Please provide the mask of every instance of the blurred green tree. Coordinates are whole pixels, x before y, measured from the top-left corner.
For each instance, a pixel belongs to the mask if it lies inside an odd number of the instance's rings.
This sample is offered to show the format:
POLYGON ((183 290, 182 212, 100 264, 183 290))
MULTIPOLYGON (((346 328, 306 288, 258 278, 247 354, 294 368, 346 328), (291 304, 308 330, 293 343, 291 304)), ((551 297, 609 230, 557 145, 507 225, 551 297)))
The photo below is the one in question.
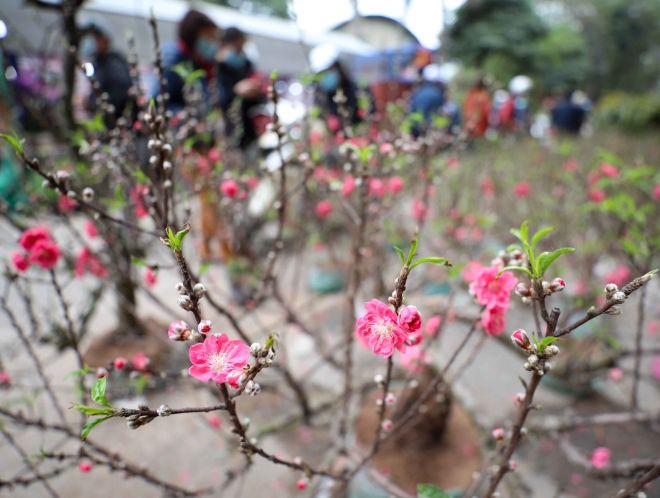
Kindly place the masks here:
POLYGON ((502 83, 507 83, 515 74, 533 73, 536 54, 536 42, 546 34, 548 29, 544 22, 536 13, 528 0, 469 0, 457 10, 455 22, 449 27, 445 40, 450 56, 461 61, 465 64, 482 68, 502 83))

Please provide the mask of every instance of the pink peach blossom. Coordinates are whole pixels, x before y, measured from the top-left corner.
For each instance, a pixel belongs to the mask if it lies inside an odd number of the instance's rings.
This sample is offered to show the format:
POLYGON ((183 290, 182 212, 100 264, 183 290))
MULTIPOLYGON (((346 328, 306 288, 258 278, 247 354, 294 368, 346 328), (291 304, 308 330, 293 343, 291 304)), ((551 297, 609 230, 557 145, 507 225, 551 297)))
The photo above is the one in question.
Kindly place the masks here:
POLYGON ((75 209, 77 202, 73 199, 72 199, 65 195, 61 195, 58 200, 58 208, 61 213, 67 214, 72 213, 75 209))
POLYGON ((435 337, 439 333, 441 322, 441 318, 439 315, 435 315, 427 320, 425 329, 425 333, 430 336, 435 337))
POLYGON ((654 187, 652 195, 655 200, 660 200, 660 183, 659 183, 654 187))
POLYGON ((475 226, 470 233, 470 237, 471 239, 476 241, 481 240, 483 236, 483 232, 480 228, 476 227, 475 226))
POLYGON ((422 325, 422 318, 419 312, 415 306, 404 306, 399 310, 398 323, 401 328, 405 331, 413 333, 421 329, 422 325))
POLYGON ((147 367, 150 362, 150 360, 143 352, 139 352, 133 356, 132 360, 132 364, 135 369, 139 371, 145 371, 147 367))
POLYGON ((6 371, 0 371, 0 386, 7 386, 11 385, 11 379, 9 375, 6 371))
POLYGON ((310 144, 313 146, 316 145, 321 142, 321 141, 323 137, 322 132, 317 130, 315 130, 310 132, 309 137, 310 144))
POLYGON ((603 190, 599 189, 593 189, 587 192, 590 200, 595 203, 599 203, 603 202, 606 198, 606 194, 603 190))
POLYGON ((655 356, 652 361, 651 368, 651 372, 654 377, 658 380, 660 380, 660 356, 655 356))
POLYGON ((610 380, 615 382, 618 381, 622 379, 624 374, 623 370, 619 367, 614 367, 609 370, 608 376, 610 380))
POLYGON ((574 282, 573 286, 573 290, 574 294, 578 295, 582 295, 586 293, 588 289, 587 285, 582 281, 578 280, 574 282))
POLYGON ((449 212, 449 216, 454 220, 459 220, 461 216, 461 215, 460 211, 456 208, 454 207, 455 208, 451 208, 449 212))
POLYGON ((531 191, 531 185, 527 182, 521 181, 514 186, 514 190, 513 191, 516 196, 520 198, 524 198, 530 195, 531 191))
POLYGON ((189 339, 191 335, 190 329, 187 323, 183 319, 175 322, 171 323, 168 329, 168 336, 170 340, 175 341, 184 341, 189 339))
POLYGON ((52 239, 46 227, 38 226, 33 228, 25 230, 21 236, 19 240, 19 244, 24 250, 29 251, 33 248, 36 243, 41 240, 52 240, 52 239))
POLYGON ((390 153, 393 149, 392 143, 382 142, 379 147, 379 151, 381 155, 386 155, 390 153))
POLYGON ((597 171, 591 171, 587 176, 587 182, 589 186, 594 186, 600 180, 600 176, 597 171))
POLYGON ((326 170, 324 166, 320 165, 314 168, 314 170, 313 175, 317 182, 322 183, 323 183, 327 180, 326 175, 326 170))
POLYGON ((144 275, 144 284, 150 287, 156 284, 157 280, 157 276, 151 268, 147 268, 144 275))
POLYGON ((562 168, 565 171, 569 171, 569 172, 577 170, 579 165, 577 161, 573 158, 570 158, 563 163, 562 168))
POLYGON ((508 302, 505 306, 499 302, 495 301, 488 305, 482 315, 482 323, 488 336, 498 336, 506 329, 506 312, 508 308, 508 302))
POLYGON ((401 355, 400 362, 402 366, 412 373, 420 373, 423 369, 423 365, 430 362, 430 357, 427 352, 422 351, 420 345, 415 345, 406 348, 406 351, 401 355))
POLYGON ((337 115, 332 115, 328 117, 326 122, 328 127, 333 133, 338 131, 340 128, 341 124, 339 119, 337 115))
POLYGON ((611 456, 611 452, 608 448, 604 447, 599 447, 594 450, 591 456, 590 460, 593 467, 598 468, 602 468, 607 467, 610 463, 611 456))
POLYGON ((463 222, 465 225, 470 226, 474 225, 477 221, 477 220, 475 216, 471 214, 466 214, 464 217, 463 222))
POLYGON ((84 473, 87 473, 91 471, 92 467, 92 463, 88 461, 81 461, 79 464, 79 470, 84 473))
POLYGON ((246 184, 249 191, 253 190, 258 186, 259 182, 259 178, 256 176, 250 176, 247 181, 246 184))
POLYGON ((491 196, 494 194, 495 190, 495 185, 492 179, 488 177, 485 177, 481 179, 481 188, 483 193, 487 196, 491 196))
POLYGON ((201 174, 206 175, 211 172, 211 164, 208 158, 204 156, 200 155, 196 157, 196 164, 198 169, 201 174))
POLYGON ((423 221, 427 218, 428 214, 428 208, 422 199, 414 198, 412 205, 412 213, 415 220, 419 222, 423 221))
POLYGON ((114 365, 115 369, 120 370, 126 365, 127 361, 125 358, 121 357, 117 357, 114 361, 114 365))
POLYGON ((222 155, 220 151, 216 148, 210 148, 208 152, 208 159, 214 164, 215 164, 221 161, 222 157, 222 155))
POLYGON ((324 200, 326 201, 321 201, 316 205, 315 210, 316 215, 320 218, 324 218, 331 214, 333 210, 333 206, 330 201, 324 200))
POLYGON ((461 276, 465 282, 470 283, 476 279, 478 271, 485 267, 477 260, 469 261, 461 271, 461 276))
POLYGON ((86 272, 88 272, 93 275, 103 278, 107 277, 109 271, 102 264, 99 258, 91 252, 89 248, 85 246, 80 252, 77 258, 75 269, 75 274, 76 278, 82 278, 86 272))
POLYGON ((250 348, 241 341, 237 340, 230 341, 226 334, 222 334, 218 336, 214 335, 207 336, 203 343, 199 343, 190 347, 189 354, 192 365, 189 369, 189 374, 198 380, 203 381, 213 380, 218 383, 224 383, 229 373, 237 369, 241 369, 246 365, 250 355, 250 348))
POLYGON ((20 272, 26 271, 29 267, 30 263, 27 257, 23 254, 17 251, 13 251, 11 256, 12 262, 16 269, 20 272))
POLYGON ((376 299, 372 299, 371 301, 364 304, 366 310, 366 314, 358 319, 356 325, 356 334, 363 344, 367 344, 375 354, 381 355, 385 358, 391 357, 395 349, 405 353, 406 345, 410 343, 410 339, 407 333, 398 325, 398 317, 389 306, 376 299))
POLYGON ((355 178, 351 175, 346 175, 343 182, 342 186, 341 191, 342 196, 347 197, 352 193, 355 188, 355 178))
POLYGON ((459 161, 457 157, 453 156, 449 156, 447 159, 447 167, 450 169, 457 169, 459 166, 459 161))
POLYGON ((387 187, 389 191, 393 194, 397 194, 403 190, 404 186, 403 179, 399 176, 393 176, 388 180, 387 187))
POLYGON ((208 416, 208 421, 211 426, 216 429, 220 429, 221 425, 221 421, 220 417, 216 414, 212 414, 208 416))
POLYGON ((476 272, 475 279, 469 286, 470 293, 475 296, 478 302, 483 305, 487 305, 493 303, 499 303, 508 306, 510 299, 510 295, 518 282, 511 272, 503 272, 500 276, 496 278, 499 271, 498 267, 484 267, 476 272))
POLYGON ((228 374, 226 378, 226 382, 233 388, 235 389, 239 389, 241 384, 241 377, 243 374, 243 370, 234 370, 228 374))
POLYGON ((99 237, 99 233, 97 229, 95 224, 90 220, 89 220, 85 222, 84 230, 88 237, 93 238, 99 237))
POLYGON ((148 216, 148 212, 144 205, 143 198, 147 193, 149 189, 146 185, 137 185, 136 187, 130 190, 130 195, 135 203, 135 216, 138 218, 143 218, 148 216))
POLYGON ((606 273, 604 277, 605 283, 615 283, 618 287, 622 287, 627 283, 630 278, 631 274, 630 270, 625 266, 619 265, 616 269, 610 272, 606 273))
POLYGON ((611 177, 617 177, 619 174, 619 169, 613 165, 606 163, 601 163, 599 168, 601 172, 604 176, 611 177))
POLYGON ((660 327, 659 323, 656 321, 651 321, 648 326, 648 333, 651 335, 655 335, 659 333, 660 327))
POLYGON ((37 264, 45 269, 50 269, 56 266, 61 256, 61 251, 58 245, 50 239, 40 239, 33 245, 29 255, 29 260, 30 264, 37 264))
POLYGON ((468 231, 466 227, 460 226, 455 229, 454 233, 454 237, 457 241, 461 241, 466 239, 468 235, 468 231))
POLYGON ((226 196, 230 198, 234 198, 238 193, 239 187, 236 181, 232 180, 225 180, 220 187, 221 192, 226 196))
POLYGON ((369 182, 369 196, 374 197, 380 198, 385 195, 387 186, 381 179, 377 178, 372 178, 369 182))

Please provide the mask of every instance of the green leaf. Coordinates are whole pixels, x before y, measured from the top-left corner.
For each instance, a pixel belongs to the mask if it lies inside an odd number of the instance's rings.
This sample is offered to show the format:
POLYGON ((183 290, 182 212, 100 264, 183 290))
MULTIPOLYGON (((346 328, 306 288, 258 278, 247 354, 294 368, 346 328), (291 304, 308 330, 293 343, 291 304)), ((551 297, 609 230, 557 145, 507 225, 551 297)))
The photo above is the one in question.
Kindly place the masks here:
POLYGON ((210 263, 203 263, 202 265, 201 263, 198 273, 198 277, 202 275, 207 271, 210 269, 211 265, 210 263))
POLYGON ((539 267, 538 276, 541 277, 545 274, 546 271, 553 262, 562 255, 575 251, 575 248, 561 248, 556 250, 544 257, 542 261, 539 261, 539 267))
POLYGON ((94 416, 95 415, 112 415, 113 411, 109 409, 103 409, 86 406, 84 405, 74 404, 73 407, 80 412, 85 414, 94 416))
POLYGON ((399 247, 395 246, 393 246, 395 250, 396 250, 400 257, 402 266, 403 265, 405 265, 405 256, 403 252, 399 247))
POLYGON ((86 423, 81 432, 81 439, 84 441, 87 437, 93 428, 105 421, 113 417, 108 415, 108 417, 93 419, 86 423))
POLYGON ((81 369, 76 370, 69 373, 65 378, 65 379, 73 376, 83 376, 91 372, 91 368, 87 365, 83 365, 85 366, 81 369))
POLYGON ((558 340, 558 338, 556 337, 548 336, 550 337, 546 337, 536 344, 540 352, 543 352, 547 346, 558 340))
POLYGON ((528 241, 528 237, 529 231, 528 222, 524 221, 521 226, 520 230, 521 240, 524 242, 528 241))
POLYGON ((446 258, 436 257, 428 257, 424 258, 418 260, 414 262, 410 268, 410 270, 419 265, 425 263, 429 263, 448 266, 454 266, 448 262, 446 258))
POLYGON ((538 230, 533 236, 531 242, 531 247, 535 247, 538 242, 544 237, 553 231, 554 231, 554 227, 549 227, 538 230))
POLYGON ((137 179, 138 183, 143 184, 149 183, 148 182, 148 178, 145 173, 141 170, 140 169, 136 169, 132 174, 137 179))
POLYGON ((439 488, 433 485, 429 484, 417 484, 417 498, 452 498, 448 494, 439 488))
POLYGON ((92 388, 91 394, 92 400, 99 404, 112 408, 112 406, 107 400, 105 396, 107 377, 103 377, 95 382, 92 388))
POLYGON ((123 195, 122 188, 121 184, 117 184, 117 185, 115 189, 115 197, 117 205, 121 206, 125 206, 125 199, 123 195))
POLYGON ((12 130, 12 135, 4 134, 0 134, 0 138, 2 138, 8 142, 15 150, 18 155, 23 155, 23 146, 24 140, 19 139, 19 138, 15 131, 12 130))
POLYGON ((502 268, 502 269, 497 275, 498 278, 504 271, 522 271, 529 275, 531 279, 533 276, 529 269, 525 268, 526 267, 514 266, 509 266, 502 268))
POLYGON ((405 266, 411 267, 410 266, 411 264, 416 252, 418 245, 418 239, 417 235, 414 235, 412 240, 411 243, 411 247, 407 257, 406 260, 405 266))
POLYGON ((136 256, 131 255, 131 259, 132 263, 138 266, 148 267, 149 266, 146 262, 141 259, 136 257, 136 256))

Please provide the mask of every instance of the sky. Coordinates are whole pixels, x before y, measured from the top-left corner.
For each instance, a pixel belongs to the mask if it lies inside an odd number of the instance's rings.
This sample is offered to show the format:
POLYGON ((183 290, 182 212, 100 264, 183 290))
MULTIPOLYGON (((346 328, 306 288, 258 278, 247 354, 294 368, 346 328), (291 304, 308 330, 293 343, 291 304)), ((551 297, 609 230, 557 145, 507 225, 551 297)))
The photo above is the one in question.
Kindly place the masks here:
MULTIPOLYGON (((443 13, 442 0, 410 0, 410 4, 407 14, 405 10, 406 0, 358 0, 358 10, 361 15, 382 15, 402 21, 418 38, 422 44, 428 48, 438 48, 438 36, 443 26, 443 13)), ((352 18, 354 13, 352 0, 293 0, 293 4, 298 20, 298 24, 302 30, 316 32, 325 30, 352 18)), ((466 0, 444 0, 445 6, 448 10, 455 10, 466 0)))

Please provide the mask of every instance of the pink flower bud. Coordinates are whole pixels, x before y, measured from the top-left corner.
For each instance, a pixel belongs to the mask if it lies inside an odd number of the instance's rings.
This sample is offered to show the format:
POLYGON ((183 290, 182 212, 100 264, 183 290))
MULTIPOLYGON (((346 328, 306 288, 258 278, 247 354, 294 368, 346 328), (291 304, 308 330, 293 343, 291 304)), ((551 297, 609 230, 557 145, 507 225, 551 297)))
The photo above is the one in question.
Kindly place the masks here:
POLYGON ((181 320, 171 323, 168 330, 168 336, 170 340, 175 341, 184 341, 189 339, 191 334, 188 324, 184 321, 181 320))
POLYGON ((404 183, 403 179, 399 176, 393 176, 388 180, 387 187, 392 194, 396 194, 402 191, 404 187, 404 183))
POLYGON ((555 278, 549 285, 548 289, 552 292, 559 292, 563 290, 566 286, 566 284, 564 280, 560 278, 555 278))
POLYGON ((307 481, 304 479, 300 479, 297 483, 297 487, 299 490, 303 490, 306 489, 307 485, 307 481))
POLYGON ((381 426, 383 430, 388 431, 392 428, 393 424, 391 420, 387 419, 382 422, 381 426))
POLYGON ((203 334, 207 334, 211 332, 213 325, 211 321, 209 320, 203 320, 199 323, 198 327, 198 331, 203 334))
POLYGON ((511 460, 510 459, 508 466, 510 471, 515 471, 517 468, 517 464, 515 461, 511 460))
POLYGON ((518 392, 520 393, 516 393, 513 398, 514 402, 518 404, 522 404, 524 401, 526 397, 526 394, 523 392, 518 392))
POLYGON ((398 318, 398 323, 400 327, 404 330, 412 333, 416 332, 421 329, 422 325, 422 318, 420 314, 415 306, 405 306, 400 310, 398 318))
POLYGON ((333 210, 333 204, 329 201, 325 200, 320 202, 316 205, 315 210, 316 215, 320 218, 324 218, 331 214, 333 210))
POLYGON ((28 258, 23 254, 17 251, 13 251, 11 256, 12 262, 17 270, 20 272, 24 272, 28 269, 30 264, 28 258))
POLYGON ((127 361, 126 359, 122 357, 119 357, 114 360, 114 365, 115 369, 120 370, 125 366, 127 361))
POLYGON ((108 371, 106 368, 100 367, 96 370, 96 378, 99 379, 106 377, 108 375, 108 371))
POLYGON ((391 405, 396 401, 396 398, 393 393, 388 393, 385 398, 385 402, 386 404, 391 405))
POLYGON ((238 193, 239 187, 236 181, 232 180, 227 180, 222 183, 220 189, 222 193, 226 196, 230 198, 234 198, 238 193))
POLYGON ((515 292, 518 296, 523 297, 529 297, 533 294, 532 293, 531 289, 527 287, 524 283, 518 283, 515 288, 515 292))
POLYGON ((90 472, 92 468, 92 463, 88 461, 81 461, 79 464, 79 470, 84 473, 90 472))
POLYGON ((231 387, 235 389, 239 389, 241 384, 241 378, 243 375, 243 371, 239 369, 240 370, 235 370, 231 372, 227 375, 226 381, 231 387))
POLYGON ((526 332, 522 329, 518 329, 511 335, 511 339, 514 344, 524 350, 528 350, 531 344, 528 336, 526 332))
POLYGON ((505 437, 505 432, 503 428, 497 428, 492 431, 492 433, 494 438, 498 441, 503 441, 505 437))

